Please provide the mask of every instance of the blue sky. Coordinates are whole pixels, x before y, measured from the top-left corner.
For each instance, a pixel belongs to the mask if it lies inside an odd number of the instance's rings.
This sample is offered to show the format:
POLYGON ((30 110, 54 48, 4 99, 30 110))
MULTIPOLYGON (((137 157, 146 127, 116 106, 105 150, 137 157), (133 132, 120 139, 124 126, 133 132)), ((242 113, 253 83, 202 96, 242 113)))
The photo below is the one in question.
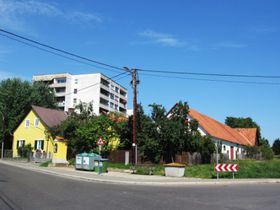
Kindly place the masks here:
MULTIPOLYGON (((158 0, 145 0, 137 1, 121 0, 117 1, 111 0, 85 0, 81 1, 71 0, 43 1, 29 0, 25 1, 5 0, 0 0, 0 27, 4 29, 90 58, 121 67, 178 71, 231 74, 279 75, 280 63, 279 55, 280 43, 279 12, 280 2, 276 0, 195 0, 191 1, 183 0, 162 1, 158 0)), ((279 95, 280 85, 246 84, 185 79, 179 79, 168 77, 157 77, 140 73, 139 95, 138 100, 148 112, 148 105, 152 103, 162 104, 169 110, 178 100, 187 101, 191 107, 221 122, 228 116, 243 117, 251 117, 261 126, 263 136, 267 138, 272 142, 280 136, 279 118, 280 114, 280 99, 279 95)), ((11 77, 19 77, 30 81, 33 74, 68 72, 76 74, 80 73, 101 72, 111 77, 118 73, 96 67, 92 67, 46 53, 0 36, 0 79, 11 77)), ((249 82, 267 82, 280 83, 280 79, 252 79, 184 76, 197 79, 234 80, 249 82)), ((132 108, 132 97, 129 76, 117 81, 129 89, 129 108, 132 108)))

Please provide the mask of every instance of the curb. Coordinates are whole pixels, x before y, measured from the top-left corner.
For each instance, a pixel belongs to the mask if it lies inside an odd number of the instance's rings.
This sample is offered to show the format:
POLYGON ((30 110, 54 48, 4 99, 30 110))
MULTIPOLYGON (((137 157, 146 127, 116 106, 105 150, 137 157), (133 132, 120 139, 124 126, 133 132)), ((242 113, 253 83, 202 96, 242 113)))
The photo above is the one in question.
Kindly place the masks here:
POLYGON ((64 173, 48 170, 42 169, 44 168, 25 166, 17 164, 13 164, 10 162, 2 161, 1 159, 0 163, 11 166, 37 172, 40 173, 47 174, 70 179, 79 180, 90 182, 100 183, 113 184, 133 185, 154 186, 182 186, 205 185, 228 185, 261 184, 266 184, 273 183, 278 184, 280 183, 280 179, 267 179, 259 180, 261 179, 253 180, 255 179, 250 179, 220 180, 215 180, 209 179, 207 180, 203 179, 199 179, 199 181, 188 180, 184 181, 170 181, 166 182, 162 181, 161 182, 143 181, 129 181, 115 180, 105 179, 94 177, 87 177, 76 175, 64 173))

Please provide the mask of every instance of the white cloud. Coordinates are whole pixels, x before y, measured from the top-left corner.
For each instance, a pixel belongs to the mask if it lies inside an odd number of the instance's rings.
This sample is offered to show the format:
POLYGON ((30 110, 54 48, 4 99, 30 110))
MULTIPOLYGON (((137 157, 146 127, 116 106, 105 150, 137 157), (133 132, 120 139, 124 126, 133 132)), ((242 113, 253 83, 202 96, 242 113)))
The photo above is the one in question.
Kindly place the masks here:
POLYGON ((140 32, 138 35, 146 38, 150 40, 151 42, 156 43, 157 43, 163 46, 174 47, 182 47, 186 46, 187 43, 184 42, 177 39, 174 35, 162 33, 159 33, 152 30, 147 30, 140 32))
POLYGON ((21 1, 13 0, 0 0, 0 25, 6 27, 11 28, 17 30, 23 31, 25 27, 24 17, 28 15, 35 15, 44 16, 52 18, 60 18, 69 21, 77 23, 86 23, 93 22, 98 23, 102 22, 102 18, 95 14, 78 11, 70 11, 61 9, 58 4, 51 3, 47 3, 42 1, 28 0, 19 0, 21 1))
POLYGON ((224 42, 220 42, 213 45, 213 49, 229 48, 233 48, 237 49, 249 47, 248 46, 247 44, 238 43, 231 41, 222 41, 224 42))

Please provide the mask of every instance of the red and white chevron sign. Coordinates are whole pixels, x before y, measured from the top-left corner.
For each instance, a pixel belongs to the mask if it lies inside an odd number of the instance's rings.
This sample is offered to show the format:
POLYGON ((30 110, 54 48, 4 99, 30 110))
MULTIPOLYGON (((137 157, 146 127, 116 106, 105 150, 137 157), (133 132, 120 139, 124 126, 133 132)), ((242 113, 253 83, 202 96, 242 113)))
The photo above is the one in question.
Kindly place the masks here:
POLYGON ((238 170, 238 164, 215 164, 215 172, 237 172, 238 170))

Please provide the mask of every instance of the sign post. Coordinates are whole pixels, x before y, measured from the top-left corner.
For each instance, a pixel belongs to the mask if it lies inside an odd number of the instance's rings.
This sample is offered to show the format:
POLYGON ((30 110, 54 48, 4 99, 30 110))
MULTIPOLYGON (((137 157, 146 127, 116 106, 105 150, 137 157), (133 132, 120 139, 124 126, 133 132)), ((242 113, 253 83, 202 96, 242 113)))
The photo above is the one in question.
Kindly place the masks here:
POLYGON ((218 175, 219 172, 232 172, 233 176, 233 180, 234 178, 234 173, 238 171, 238 164, 215 164, 215 173, 216 171, 218 175))
POLYGON ((102 146, 105 145, 105 141, 101 138, 103 137, 99 137, 98 141, 97 139, 96 145, 98 145, 99 149, 99 155, 101 155, 102 146))
MULTIPOLYGON (((105 141, 101 138, 103 137, 99 137, 99 138, 96 143, 97 146, 98 144, 99 150, 99 154, 101 157, 101 154, 102 146, 105 145, 105 141)), ((99 159, 98 164, 99 172, 97 173, 101 174, 102 166, 103 166, 101 161, 99 159)))

